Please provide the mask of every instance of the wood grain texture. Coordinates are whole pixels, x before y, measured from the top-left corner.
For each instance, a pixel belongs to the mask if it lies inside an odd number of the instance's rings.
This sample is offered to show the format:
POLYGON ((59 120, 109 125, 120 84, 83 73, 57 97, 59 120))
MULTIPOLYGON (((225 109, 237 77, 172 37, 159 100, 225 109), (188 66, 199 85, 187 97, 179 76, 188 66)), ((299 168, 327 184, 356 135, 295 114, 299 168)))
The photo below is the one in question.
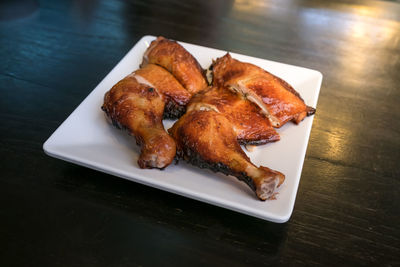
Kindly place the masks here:
POLYGON ((350 266, 367 265, 390 266, 400 265, 400 180, 398 162, 400 158, 400 4, 380 1, 324 1, 318 0, 276 1, 176 1, 124 1, 120 0, 50 1, 19 0, 1 3, 0 22, 0 143, 1 174, 0 179, 0 266, 39 266, 228 265, 234 266, 277 265, 289 266, 296 265, 350 266), (166 36, 170 38, 319 70, 324 77, 293 215, 287 224, 274 224, 130 182, 48 157, 42 152, 42 144, 50 135, 139 39, 146 34, 166 36))

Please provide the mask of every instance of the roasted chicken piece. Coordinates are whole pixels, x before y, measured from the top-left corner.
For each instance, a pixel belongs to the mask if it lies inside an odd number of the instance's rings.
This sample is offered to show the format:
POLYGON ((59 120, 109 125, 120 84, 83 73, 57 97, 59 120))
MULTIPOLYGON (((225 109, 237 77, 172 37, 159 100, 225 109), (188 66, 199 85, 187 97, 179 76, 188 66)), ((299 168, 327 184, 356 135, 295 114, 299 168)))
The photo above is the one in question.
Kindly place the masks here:
POLYGON ((213 86, 225 86, 241 94, 248 99, 258 105, 269 119, 274 127, 280 127, 288 121, 293 121, 297 123, 301 122, 307 115, 311 115, 315 113, 315 109, 306 105, 296 90, 286 82, 278 77, 252 64, 241 62, 232 58, 228 52, 226 55, 216 60, 212 65, 213 77, 213 86))
POLYGON ((225 116, 231 123, 236 134, 239 143, 244 144, 258 145, 280 140, 279 135, 271 125, 270 121, 261 113, 260 108, 243 97, 223 87, 210 87, 209 89, 195 95, 191 100, 187 107, 188 112, 194 109, 211 109, 225 116))
POLYGON ((256 194, 259 199, 265 200, 273 197, 275 189, 284 181, 284 175, 278 171, 274 171, 266 167, 256 167, 250 160, 241 148, 237 140, 237 136, 230 121, 224 116, 211 109, 206 111, 204 107, 198 111, 194 109, 188 112, 177 121, 169 131, 176 141, 177 147, 177 156, 184 159, 188 162, 201 168, 207 168, 215 172, 221 172, 227 175, 232 175, 245 182, 256 194))
POLYGON ((185 49, 175 41, 169 40, 163 37, 158 37, 157 39, 151 42, 143 57, 142 67, 150 63, 159 65, 163 67, 173 74, 178 81, 192 94, 194 94, 206 88, 207 84, 203 70, 195 58, 185 49))
POLYGON ((142 68, 136 71, 132 74, 136 79, 138 81, 151 87, 156 89, 164 98, 165 106, 164 114, 164 118, 179 118, 185 112, 185 108, 191 97, 191 94, 175 79, 173 75, 163 68, 154 64, 147 64, 142 68))
POLYGON ((115 126, 119 128, 127 129, 129 133, 135 136, 137 144, 141 146, 141 153, 137 164, 142 168, 164 168, 172 162, 176 153, 176 145, 173 139, 165 130, 162 123, 162 120, 165 107, 165 98, 151 83, 145 79, 145 70, 127 76, 112 87, 112 89, 105 94, 104 101, 102 108, 115 126))

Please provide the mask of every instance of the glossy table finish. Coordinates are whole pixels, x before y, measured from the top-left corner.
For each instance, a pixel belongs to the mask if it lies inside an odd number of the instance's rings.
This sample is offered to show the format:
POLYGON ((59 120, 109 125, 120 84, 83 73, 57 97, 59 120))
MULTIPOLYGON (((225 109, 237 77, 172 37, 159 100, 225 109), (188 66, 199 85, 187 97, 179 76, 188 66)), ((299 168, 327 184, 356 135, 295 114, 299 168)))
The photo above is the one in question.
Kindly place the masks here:
POLYGON ((400 264, 400 196, 399 192, 400 124, 400 3, 378 1, 198 1, 45 1, 23 0, 0 3, 0 119, 0 166, 0 266, 32 266, 229 265, 364 265, 394 266, 400 264), (324 76, 295 206, 291 219, 286 224, 275 224, 185 198, 51 158, 44 154, 41 145, 138 40, 146 34, 159 35, 187 42, 319 70, 324 76))

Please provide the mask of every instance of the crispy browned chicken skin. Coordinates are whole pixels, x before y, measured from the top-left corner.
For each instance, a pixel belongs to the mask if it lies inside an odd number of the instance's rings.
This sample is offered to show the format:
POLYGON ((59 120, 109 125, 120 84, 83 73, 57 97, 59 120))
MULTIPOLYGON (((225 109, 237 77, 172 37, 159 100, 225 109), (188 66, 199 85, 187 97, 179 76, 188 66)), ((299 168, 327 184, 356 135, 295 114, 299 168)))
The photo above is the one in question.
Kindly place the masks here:
POLYGON ((145 52, 141 68, 117 83, 105 96, 102 108, 117 127, 127 129, 136 139, 141 148, 141 153, 138 163, 141 168, 164 168, 172 162, 175 156, 201 168, 206 168, 228 175, 232 175, 245 182, 255 193, 260 200, 273 199, 276 188, 283 183, 285 176, 281 173, 262 166, 256 167, 242 150, 240 144, 260 144, 279 140, 279 136, 272 126, 280 127, 288 121, 300 122, 306 116, 314 113, 316 109, 306 106, 299 94, 285 81, 254 65, 235 60, 228 54, 213 63, 213 87, 207 88, 207 83, 202 69, 194 57, 176 42, 158 36, 145 52), (163 127, 162 118, 180 118, 167 133, 163 127))
POLYGON ((279 134, 278 134, 271 125, 270 121, 261 113, 260 108, 243 97, 225 88, 210 87, 209 89, 195 95, 191 100, 187 107, 188 111, 195 109, 211 109, 226 117, 232 124, 238 140, 242 144, 247 144, 258 145, 280 140, 279 134))
POLYGON ((284 176, 281 172, 274 171, 266 167, 256 167, 243 151, 237 141, 237 137, 232 125, 226 117, 213 110, 191 110, 181 117, 173 126, 169 131, 176 141, 177 145, 177 156, 184 159, 188 162, 201 168, 207 168, 217 172, 221 172, 227 175, 232 175, 245 182, 256 194, 259 199, 264 200, 273 197, 274 191, 284 180, 284 176))
POLYGON ((206 88, 207 84, 203 70, 195 58, 179 44, 175 41, 169 40, 163 37, 158 37, 156 40, 152 41, 149 47, 146 51, 143 57, 142 67, 150 63, 159 65, 163 67, 173 74, 176 79, 192 94, 194 94, 206 88))
POLYGON ((166 70, 158 65, 152 64, 148 64, 142 68, 135 71, 134 75, 139 82, 146 84, 157 89, 157 90, 164 98, 164 102, 166 103, 164 113, 164 118, 179 118, 185 112, 185 108, 191 98, 191 94, 166 70))
POLYGON ((280 127, 288 121, 293 121, 297 123, 301 122, 307 115, 311 115, 315 113, 315 109, 306 105, 298 93, 288 83, 276 76, 252 64, 241 62, 231 57, 229 53, 215 61, 212 67, 213 71, 213 86, 225 86, 241 94, 251 101, 257 104, 263 111, 270 120, 274 127, 280 127))
POLYGON ((105 94, 104 101, 102 108, 115 126, 128 130, 130 134, 134 135, 138 144, 141 145, 141 153, 137 164, 142 168, 164 168, 172 162, 176 153, 176 146, 174 140, 165 130, 163 126, 162 121, 165 105, 164 97, 152 86, 142 81, 133 73, 114 85, 112 89, 105 94))

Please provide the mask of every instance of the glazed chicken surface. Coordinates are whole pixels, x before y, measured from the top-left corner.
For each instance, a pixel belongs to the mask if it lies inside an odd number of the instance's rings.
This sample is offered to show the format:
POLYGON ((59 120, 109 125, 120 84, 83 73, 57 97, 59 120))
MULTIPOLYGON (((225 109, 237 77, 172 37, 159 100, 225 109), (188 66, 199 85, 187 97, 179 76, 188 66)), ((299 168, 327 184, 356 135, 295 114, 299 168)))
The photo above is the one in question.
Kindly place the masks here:
POLYGON ((213 86, 225 86, 242 95, 259 106, 263 110, 264 114, 268 117, 274 127, 280 127, 289 121, 293 121, 297 124, 301 122, 307 115, 311 115, 315 113, 315 109, 306 105, 296 90, 286 82, 278 77, 268 72, 257 66, 234 59, 228 54, 216 60, 212 66, 213 72, 213 86))
POLYGON ((241 148, 237 140, 237 135, 230 121, 224 116, 213 110, 207 110, 203 109, 197 110, 193 109, 189 111, 178 120, 169 131, 177 143, 177 153, 179 157, 192 164, 201 168, 207 168, 215 172, 221 172, 227 175, 232 175, 244 182, 254 191, 260 200, 265 200, 273 197, 274 191, 284 180, 284 176, 281 172, 274 171, 266 167, 256 167, 250 160, 241 148))
POLYGON ((163 169, 173 161, 176 153, 176 145, 174 140, 164 129, 162 119, 167 118, 177 119, 184 114, 187 104, 191 98, 193 93, 206 88, 207 83, 203 76, 203 72, 198 62, 178 43, 160 37, 151 43, 145 54, 140 68, 117 83, 105 96, 102 108, 115 126, 128 130, 136 139, 137 144, 141 146, 141 152, 138 162, 139 168, 156 168, 163 169))
POLYGON ((192 94, 194 94, 208 87, 203 70, 197 61, 189 52, 176 42, 163 37, 159 37, 152 42, 146 51, 143 57, 142 67, 150 63, 160 65, 173 74, 176 79, 192 94))
POLYGON ((195 58, 178 43, 159 36, 150 45, 144 54, 141 68, 124 78, 105 94, 102 108, 115 126, 126 129, 136 138, 136 142, 142 147, 138 163, 141 168, 157 168, 162 169, 168 166, 174 159, 182 159, 198 167, 234 176, 248 185, 260 200, 272 199, 278 186, 283 183, 285 176, 281 173, 262 166, 258 167, 253 164, 241 148, 240 144, 262 144, 280 140, 279 134, 274 130, 289 121, 301 122, 305 116, 314 114, 315 109, 308 107, 298 93, 285 81, 254 65, 236 60, 227 54, 212 63, 212 86, 208 86, 203 70, 195 58), (162 118, 179 118, 167 133, 163 127, 162 118))
POLYGON ((112 89, 105 94, 104 101, 102 108, 115 126, 121 129, 125 129, 136 138, 137 145, 141 145, 141 153, 137 163, 142 168, 164 168, 172 162, 176 153, 176 147, 175 142, 171 136, 166 132, 163 126, 162 121, 165 105, 164 97, 153 87, 148 84, 142 82, 133 74, 126 77, 115 85, 112 89))
POLYGON ((193 96, 193 97, 187 107, 188 112, 194 109, 211 109, 221 114, 227 118, 232 125, 240 144, 245 144, 258 145, 280 140, 279 135, 271 125, 270 121, 263 115, 258 107, 240 95, 236 94, 224 87, 210 87, 209 89, 193 96))
POLYGON ((177 81, 173 75, 163 68, 154 64, 148 64, 142 68, 135 71, 133 75, 139 82, 143 83, 157 89, 160 94, 164 97, 165 107, 164 113, 163 117, 175 119, 180 117, 185 112, 185 108, 187 104, 191 98, 191 94, 177 81))

